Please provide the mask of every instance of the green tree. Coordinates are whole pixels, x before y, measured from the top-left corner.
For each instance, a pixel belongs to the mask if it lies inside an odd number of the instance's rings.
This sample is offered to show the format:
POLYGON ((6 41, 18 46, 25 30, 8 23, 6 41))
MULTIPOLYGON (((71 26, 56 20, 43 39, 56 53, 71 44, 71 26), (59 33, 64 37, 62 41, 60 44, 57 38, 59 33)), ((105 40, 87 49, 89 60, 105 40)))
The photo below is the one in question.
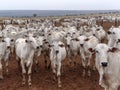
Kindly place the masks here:
POLYGON ((37 14, 33 14, 33 17, 37 17, 37 14))

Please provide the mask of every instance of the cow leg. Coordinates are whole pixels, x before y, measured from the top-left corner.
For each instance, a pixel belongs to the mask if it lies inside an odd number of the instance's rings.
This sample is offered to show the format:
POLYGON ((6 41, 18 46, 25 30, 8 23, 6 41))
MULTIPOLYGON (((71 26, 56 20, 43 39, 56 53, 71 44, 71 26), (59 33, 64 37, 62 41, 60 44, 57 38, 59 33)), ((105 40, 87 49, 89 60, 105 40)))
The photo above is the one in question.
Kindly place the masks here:
POLYGON ((8 76, 8 62, 10 59, 10 53, 6 53, 4 57, 5 65, 6 73, 8 76))
POLYGON ((44 56, 45 68, 47 68, 47 58, 45 53, 44 56))
POLYGON ((48 66, 48 69, 52 68, 51 67, 51 60, 48 66))
POLYGON ((38 67, 39 69, 38 59, 36 57, 35 64, 35 72, 39 72, 38 67))
POLYGON ((22 69, 21 71, 21 64, 20 66, 21 62, 21 61, 19 57, 17 56, 16 55, 16 59, 18 63, 18 68, 21 73, 22 69))
POLYGON ((61 71, 61 73, 64 73, 64 66, 65 68, 64 62, 62 62, 61 71))
POLYGON ((53 79, 55 82, 56 78, 56 65, 55 64, 51 62, 51 65, 53 73, 53 79))
POLYGON ((25 65, 22 59, 21 61, 22 73, 22 78, 23 76, 22 80, 22 84, 25 85, 25 80, 26 82, 25 76, 26 72, 25 67, 25 65))
POLYGON ((102 68, 100 68, 99 71, 99 76, 100 74, 99 81, 99 85, 100 85, 104 87, 106 86, 103 84, 103 75, 104 73, 102 68))
POLYGON ((72 61, 72 57, 70 51, 68 51, 68 57, 70 65, 71 67, 72 61))
POLYGON ((87 68, 88 72, 87 70, 88 74, 88 78, 89 77, 91 76, 90 65, 90 58, 88 62, 87 68))
POLYGON ((92 76, 91 75, 90 66, 87 67, 88 71, 88 77, 92 76))
POLYGON ((60 62, 57 66, 57 74, 58 82, 58 86, 59 88, 62 87, 61 82, 61 78, 60 80, 61 74, 61 64, 60 62))
POLYGON ((2 64, 0 59, 0 79, 3 79, 2 68, 2 64))
POLYGON ((30 87, 32 83, 31 82, 31 77, 32 67, 33 61, 31 59, 31 62, 29 66, 28 67, 28 84, 30 87))
POLYGON ((6 71, 7 75, 9 75, 8 66, 8 60, 6 60, 5 63, 6 71))
POLYGON ((13 59, 14 56, 14 47, 12 47, 11 50, 11 55, 13 59))
POLYGON ((75 56, 74 63, 74 67, 76 65, 77 55, 77 53, 75 53, 74 58, 75 56))
POLYGON ((91 62, 91 60, 90 60, 92 56, 93 55, 89 54, 88 59, 87 67, 88 66, 90 66, 91 62))
POLYGON ((82 76, 84 77, 85 76, 86 68, 86 64, 84 63, 86 63, 84 59, 82 59, 82 61, 83 71, 82 76))

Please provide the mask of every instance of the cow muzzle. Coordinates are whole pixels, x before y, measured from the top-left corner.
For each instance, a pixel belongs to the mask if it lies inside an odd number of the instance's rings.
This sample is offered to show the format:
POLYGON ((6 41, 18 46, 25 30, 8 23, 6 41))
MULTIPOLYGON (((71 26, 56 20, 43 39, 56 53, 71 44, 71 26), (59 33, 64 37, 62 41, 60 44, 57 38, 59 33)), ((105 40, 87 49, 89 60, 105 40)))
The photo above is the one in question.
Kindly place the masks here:
POLYGON ((42 48, 42 45, 40 45, 40 48, 42 48))
POLYGON ((80 44, 81 47, 83 47, 83 44, 80 44))
POLYGON ((103 62, 101 63, 103 67, 107 67, 108 65, 108 63, 107 62, 103 62))
POLYGON ((39 49, 41 47, 37 46, 36 49, 39 49))
POLYGON ((68 48, 70 48, 70 45, 67 45, 68 48))
POLYGON ((58 52, 60 51, 56 50, 56 54, 60 53, 58 52))
POLYGON ((7 46, 7 49, 10 49, 10 46, 7 46))

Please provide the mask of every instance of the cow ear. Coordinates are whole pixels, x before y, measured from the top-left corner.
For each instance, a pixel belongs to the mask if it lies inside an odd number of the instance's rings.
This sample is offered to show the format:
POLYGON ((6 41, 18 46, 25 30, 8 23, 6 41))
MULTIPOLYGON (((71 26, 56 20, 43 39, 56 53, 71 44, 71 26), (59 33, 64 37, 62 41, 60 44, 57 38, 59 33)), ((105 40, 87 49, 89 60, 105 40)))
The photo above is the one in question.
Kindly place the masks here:
POLYGON ((62 44, 58 45, 61 47, 64 47, 64 45, 62 44))
POLYGON ((5 42, 3 39, 2 42, 5 42))
POLYGON ((11 39, 11 42, 15 41, 13 40, 15 39, 11 39))
POLYGON ((52 45, 47 45, 50 47, 52 47, 52 45))
POLYGON ((91 52, 95 52, 96 51, 91 48, 87 49, 91 52))
POLYGON ((74 40, 79 41, 79 39, 77 38, 74 40))
POLYGON ((108 52, 115 52, 119 50, 118 48, 114 47, 113 48, 108 50, 108 52))
POLYGON ((26 37, 28 37, 28 35, 23 35, 26 37))
POLYGON ((90 39, 88 38, 87 38, 83 41, 88 41, 90 39))
POLYGON ((25 40, 26 43, 28 43, 28 40, 25 40))
POLYGON ((45 36, 43 33, 42 36, 45 36))
POLYGON ((107 34, 111 34, 110 30, 109 32, 108 30, 107 34))
POLYGON ((37 36, 33 35, 34 38, 37 38, 35 37, 37 36))

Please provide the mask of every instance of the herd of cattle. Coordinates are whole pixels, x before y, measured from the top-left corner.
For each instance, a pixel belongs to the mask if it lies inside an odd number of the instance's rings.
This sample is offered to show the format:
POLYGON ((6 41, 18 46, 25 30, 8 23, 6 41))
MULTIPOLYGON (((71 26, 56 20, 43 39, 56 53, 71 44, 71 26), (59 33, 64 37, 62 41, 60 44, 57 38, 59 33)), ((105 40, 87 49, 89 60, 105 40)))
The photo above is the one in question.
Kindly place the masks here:
POLYGON ((90 67, 91 67, 91 65, 93 70, 97 69, 99 73, 99 85, 101 85, 106 90, 118 90, 118 88, 120 84, 120 34, 120 27, 111 26, 111 28, 107 31, 106 32, 102 26, 102 25, 105 21, 117 23, 118 22, 120 17, 116 16, 115 18, 113 17, 103 16, 101 17, 89 17, 79 18, 81 17, 75 18, 63 18, 65 19, 57 18, 47 18, 43 19, 39 18, 33 20, 31 19, 11 19, 3 20, 3 22, 0 27, 1 31, 0 32, 0 79, 3 79, 3 74, 2 63, 4 60, 5 64, 5 70, 7 74, 9 73, 8 66, 9 59, 14 57, 15 56, 19 64, 18 64, 22 69, 22 84, 24 85, 26 82, 26 73, 28 76, 28 85, 32 85, 31 81, 32 65, 35 64, 35 70, 37 71, 39 67, 38 68, 39 58, 38 58, 42 53, 44 57, 45 66, 47 67, 51 67, 53 72, 54 78, 58 80, 58 87, 61 87, 61 78, 60 80, 62 67, 64 67, 64 61, 67 55, 70 65, 76 65, 76 61, 77 55, 80 55, 81 61, 83 68, 82 74, 83 76, 88 75, 89 77, 91 76, 91 72, 90 67), (95 60, 95 62, 92 66, 91 61, 93 55, 95 55, 94 62, 95 60), (50 62, 49 65, 46 63, 50 62))

